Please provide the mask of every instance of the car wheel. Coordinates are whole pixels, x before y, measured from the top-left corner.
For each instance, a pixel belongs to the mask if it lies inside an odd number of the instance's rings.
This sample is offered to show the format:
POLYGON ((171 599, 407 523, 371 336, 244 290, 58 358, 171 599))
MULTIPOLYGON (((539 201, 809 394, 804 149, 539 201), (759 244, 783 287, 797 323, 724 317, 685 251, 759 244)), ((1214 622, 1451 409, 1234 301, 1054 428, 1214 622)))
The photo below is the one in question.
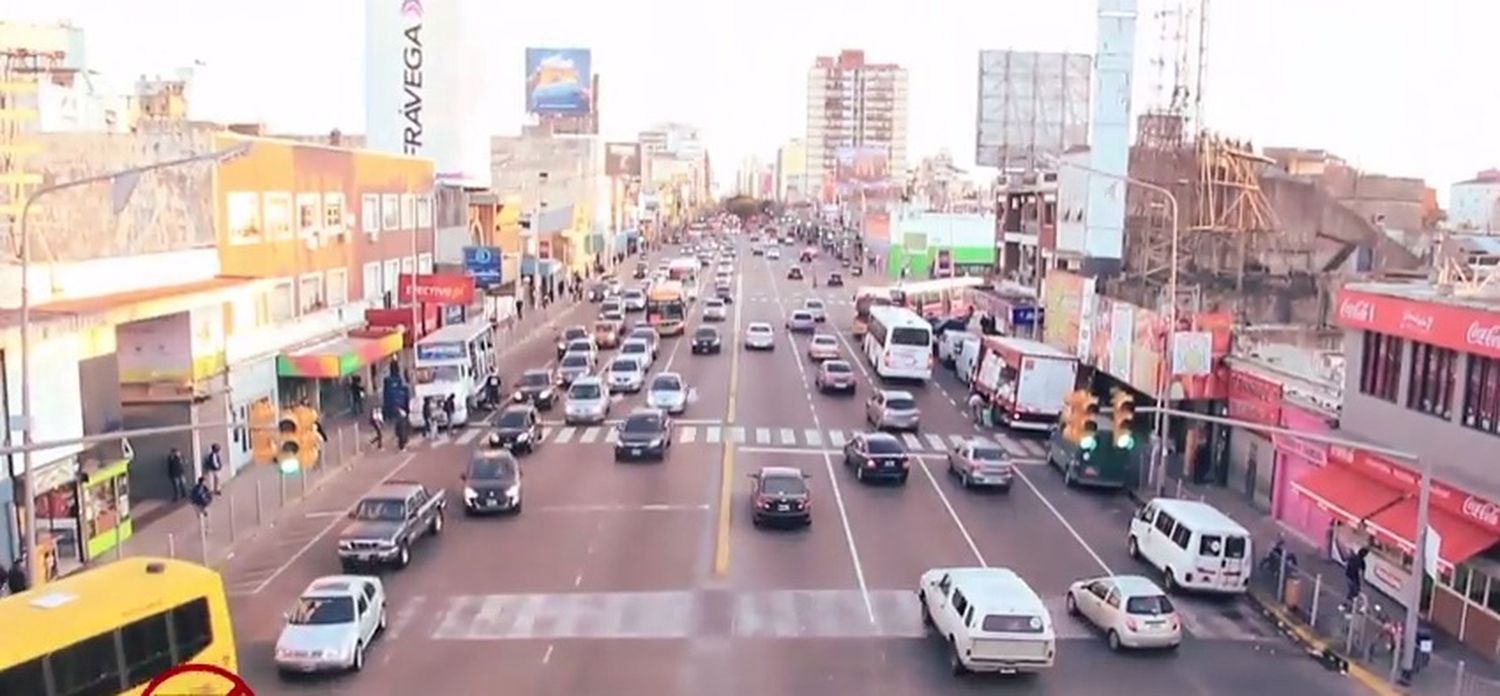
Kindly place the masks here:
POLYGON ((511 512, 512 515, 520 515, 522 511, 523 507, 523 501, 518 499, 514 506, 512 507, 511 512))
POLYGON ((1114 630, 1112 629, 1107 632, 1106 639, 1109 650, 1119 652, 1123 647, 1119 634, 1114 630))
POLYGON ((757 514, 752 516, 752 527, 760 528, 763 524, 763 518, 757 514))
POLYGON ((1076 482, 1075 475, 1072 466, 1068 466, 1064 471, 1064 482, 1066 487, 1074 487, 1076 482))
POLYGON ((379 616, 377 628, 377 631, 384 632, 388 626, 388 616, 386 606, 382 605, 379 616))
POLYGON ((358 567, 353 563, 345 561, 340 563, 343 574, 355 574, 358 569, 358 567))
POLYGON ((409 548, 408 544, 402 543, 398 549, 397 560, 396 564, 398 568, 404 568, 408 566, 411 560, 409 548))
POLYGON ((1065 594, 1065 605, 1067 613, 1072 616, 1078 616, 1080 612, 1076 603, 1075 597, 1072 591, 1070 591, 1065 594))
POLYGON ((351 663, 351 671, 356 672, 362 671, 364 667, 364 656, 365 649, 363 643, 357 643, 354 649, 353 657, 351 663))
POLYGON ((855 472, 856 480, 862 482, 865 480, 865 476, 863 467, 856 467, 855 472))
POLYGON ((956 645, 956 642, 951 636, 949 640, 950 646, 950 670, 954 676, 962 676, 968 673, 968 669, 964 664, 960 653, 956 645))
POLYGON ((930 611, 923 596, 919 593, 920 614, 922 626, 926 629, 932 628, 934 624, 930 611))
POLYGON ((1139 560, 1140 556, 1137 539, 1134 536, 1128 537, 1127 548, 1128 555, 1133 559, 1139 560))
POLYGON ((1177 594, 1181 589, 1176 580, 1173 572, 1170 567, 1165 567, 1163 571, 1164 589, 1167 594, 1177 594))
POLYGON ((1008 483, 998 487, 1001 494, 1010 494, 1012 484, 1008 483))
POLYGON ((438 535, 442 533, 445 522, 443 513, 439 512, 434 518, 430 527, 432 535, 438 535))
POLYGON ((899 485, 906 485, 909 477, 909 473, 902 473, 897 480, 899 485))

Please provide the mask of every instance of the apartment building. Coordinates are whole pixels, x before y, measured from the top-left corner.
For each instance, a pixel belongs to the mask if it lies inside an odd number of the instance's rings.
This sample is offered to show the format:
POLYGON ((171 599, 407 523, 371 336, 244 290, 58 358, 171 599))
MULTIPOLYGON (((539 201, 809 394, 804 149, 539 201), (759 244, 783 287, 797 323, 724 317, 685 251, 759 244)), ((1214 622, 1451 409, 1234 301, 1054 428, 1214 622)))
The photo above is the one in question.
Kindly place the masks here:
POLYGON ((778 151, 774 179, 774 192, 777 199, 786 203, 794 202, 802 199, 811 192, 807 184, 806 170, 807 150, 805 141, 799 138, 791 138, 778 151))
POLYGON ((818 57, 808 72, 805 175, 811 187, 821 187, 835 169, 838 153, 841 148, 862 148, 885 149, 888 159, 888 172, 903 172, 907 165, 909 99, 907 70, 895 64, 866 62, 864 51, 844 50, 837 56, 818 57))

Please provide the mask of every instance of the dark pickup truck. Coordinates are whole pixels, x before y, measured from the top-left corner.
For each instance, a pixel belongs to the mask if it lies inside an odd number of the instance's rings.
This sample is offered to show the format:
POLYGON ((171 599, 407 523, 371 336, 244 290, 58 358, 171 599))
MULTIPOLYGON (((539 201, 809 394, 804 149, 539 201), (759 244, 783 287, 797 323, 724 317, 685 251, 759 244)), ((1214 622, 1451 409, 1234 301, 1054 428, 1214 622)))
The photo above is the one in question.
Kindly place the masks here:
POLYGON ((411 545, 426 536, 441 534, 446 506, 445 490, 431 491, 418 482, 392 480, 383 484, 363 498, 348 515, 352 521, 343 529, 339 539, 337 552, 344 572, 351 572, 363 566, 386 566, 405 567, 411 561, 411 545))

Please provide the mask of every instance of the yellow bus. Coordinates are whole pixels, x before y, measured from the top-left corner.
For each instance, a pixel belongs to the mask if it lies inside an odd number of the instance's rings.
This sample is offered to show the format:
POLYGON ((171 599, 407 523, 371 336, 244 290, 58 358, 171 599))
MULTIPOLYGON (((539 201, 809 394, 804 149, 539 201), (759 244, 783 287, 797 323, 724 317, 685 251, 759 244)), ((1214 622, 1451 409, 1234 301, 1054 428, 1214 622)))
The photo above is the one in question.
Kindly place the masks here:
POLYGON ((661 336, 681 335, 684 331, 686 315, 685 294, 682 283, 675 281, 668 281, 654 285, 647 295, 646 317, 648 324, 654 327, 661 336))
MULTIPOLYGON (((0 601, 0 694, 32 696, 118 696, 142 694, 152 679, 173 668, 188 665, 207 665, 238 675, 235 646, 227 602, 219 573, 189 562, 160 558, 133 557, 88 570, 0 601)), ((159 686, 157 694, 227 694, 234 685, 228 679, 204 671, 175 675, 159 686)))

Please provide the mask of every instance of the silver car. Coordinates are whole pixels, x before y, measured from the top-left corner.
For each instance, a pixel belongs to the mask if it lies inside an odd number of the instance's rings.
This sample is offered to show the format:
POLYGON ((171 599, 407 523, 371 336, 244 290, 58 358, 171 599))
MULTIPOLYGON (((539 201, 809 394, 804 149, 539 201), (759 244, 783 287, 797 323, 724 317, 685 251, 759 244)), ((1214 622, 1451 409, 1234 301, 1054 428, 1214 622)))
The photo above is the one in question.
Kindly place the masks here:
POLYGON ((774 331, 770 324, 762 322, 753 322, 747 327, 744 338, 745 348, 753 350, 775 350, 775 336, 774 331))
POLYGON ((650 347, 651 359, 654 360, 659 355, 660 339, 660 335, 656 329, 650 326, 639 326, 632 329, 626 337, 626 340, 636 339, 645 341, 650 347))
POLYGON ((955 446, 947 453, 948 469, 951 474, 957 477, 965 488, 980 486, 996 487, 1007 493, 1010 489, 1014 473, 1008 454, 999 446, 982 438, 971 438, 955 446))
POLYGON ((617 356, 633 358, 639 361, 644 369, 650 365, 654 360, 655 355, 650 344, 646 339, 638 338, 631 338, 622 343, 617 356))
POLYGON ((688 390, 680 374, 667 372, 659 374, 653 379, 648 390, 647 403, 649 407, 659 409, 674 415, 681 414, 686 410, 688 399, 688 390))
POLYGON ((727 307, 724 300, 715 298, 704 301, 702 317, 704 321, 723 321, 727 319, 727 307))
POLYGON ((868 423, 876 429, 885 430, 907 430, 915 432, 920 429, 920 412, 913 395, 906 391, 882 390, 873 394, 866 402, 866 418, 868 423))
POLYGON ((565 355, 561 360, 557 371, 560 382, 565 385, 571 385, 575 380, 593 373, 595 366, 594 358, 591 353, 583 352, 573 352, 565 355))
POLYGON ((816 322, 821 323, 826 321, 826 308, 823 300, 815 298, 808 298, 804 300, 802 309, 811 314, 816 322))
POLYGON ((569 387, 565 398, 564 419, 567 424, 588 423, 598 423, 607 419, 610 409, 610 390, 603 380, 595 376, 588 376, 577 380, 569 387))
POLYGON ((360 671, 365 665, 365 653, 371 642, 387 625, 387 606, 382 582, 378 577, 357 575, 337 575, 315 579, 301 594, 294 609, 285 615, 286 622, 275 645, 275 664, 282 674, 330 671, 360 671))
POLYGON ((809 343, 808 350, 808 355, 811 360, 819 361, 839 359, 840 353, 838 339, 832 335, 826 334, 818 334, 813 337, 809 343))
POLYGON ((811 312, 804 310, 797 310, 792 312, 786 323, 787 330, 796 333, 811 332, 815 330, 816 326, 816 318, 811 312))
POLYGON ((641 360, 637 357, 626 356, 622 355, 609 364, 607 385, 613 391, 636 393, 643 389, 645 378, 645 369, 641 360))
POLYGON ((627 289, 622 293, 623 305, 624 310, 628 312, 643 311, 646 307, 646 297, 645 292, 639 289, 627 289))

